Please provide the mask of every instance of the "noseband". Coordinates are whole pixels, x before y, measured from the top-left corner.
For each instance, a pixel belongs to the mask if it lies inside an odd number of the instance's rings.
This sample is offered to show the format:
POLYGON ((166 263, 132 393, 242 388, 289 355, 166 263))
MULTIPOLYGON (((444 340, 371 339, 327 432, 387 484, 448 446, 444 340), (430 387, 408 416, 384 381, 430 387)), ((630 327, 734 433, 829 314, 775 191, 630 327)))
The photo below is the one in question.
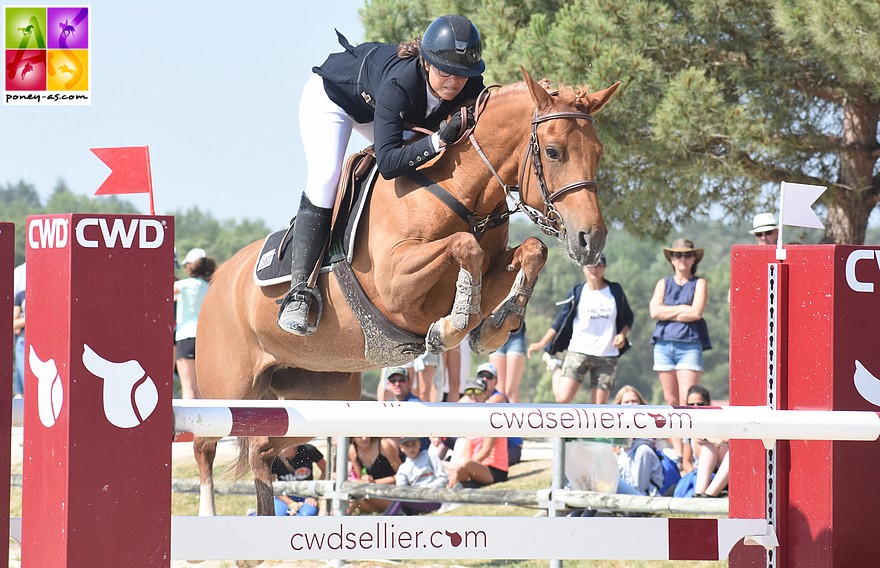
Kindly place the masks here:
MULTIPOLYGON (((552 192, 547 188, 541 156, 541 148, 536 129, 540 123, 558 119, 584 119, 593 124, 593 115, 584 112, 574 111, 566 111, 551 113, 539 116, 537 110, 531 122, 532 129, 530 138, 523 157, 518 183, 514 185, 505 184, 480 147, 472 130, 469 136, 469 141, 492 173, 504 189, 505 195, 513 201, 515 209, 523 212, 546 234, 561 240, 565 232, 560 216, 553 203, 569 192, 585 188, 595 192, 599 191, 596 180, 582 180, 567 185, 552 192), (526 170, 531 157, 532 169, 541 192, 545 210, 541 212, 523 202, 523 188, 526 170), (515 198, 512 193, 518 194, 515 198)), ((478 98, 476 108, 480 110, 488 98, 488 87, 478 98)))

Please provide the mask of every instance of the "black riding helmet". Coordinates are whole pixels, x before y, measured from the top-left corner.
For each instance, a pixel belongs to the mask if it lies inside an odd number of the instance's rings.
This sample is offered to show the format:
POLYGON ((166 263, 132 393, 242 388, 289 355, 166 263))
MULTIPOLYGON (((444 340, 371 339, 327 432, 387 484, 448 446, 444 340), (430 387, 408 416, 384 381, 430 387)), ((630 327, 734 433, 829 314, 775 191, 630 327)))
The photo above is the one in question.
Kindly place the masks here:
POLYGON ((478 30, 470 20, 460 15, 446 15, 438 18, 431 23, 425 32, 421 43, 420 52, 425 61, 444 72, 465 77, 475 77, 481 75, 486 67, 481 56, 482 51, 481 40, 478 30))

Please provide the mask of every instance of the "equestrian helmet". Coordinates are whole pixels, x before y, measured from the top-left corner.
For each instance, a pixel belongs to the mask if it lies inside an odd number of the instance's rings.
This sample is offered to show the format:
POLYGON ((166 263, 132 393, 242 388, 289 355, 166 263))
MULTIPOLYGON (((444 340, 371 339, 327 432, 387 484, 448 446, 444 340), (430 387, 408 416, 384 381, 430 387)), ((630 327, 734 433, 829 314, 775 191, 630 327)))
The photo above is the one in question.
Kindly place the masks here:
POLYGON ((473 77, 480 76, 485 69, 485 64, 482 59, 482 50, 480 34, 475 26, 469 19, 459 15, 446 15, 438 18, 427 27, 422 40, 420 51, 425 61, 444 72, 464 77, 473 77))

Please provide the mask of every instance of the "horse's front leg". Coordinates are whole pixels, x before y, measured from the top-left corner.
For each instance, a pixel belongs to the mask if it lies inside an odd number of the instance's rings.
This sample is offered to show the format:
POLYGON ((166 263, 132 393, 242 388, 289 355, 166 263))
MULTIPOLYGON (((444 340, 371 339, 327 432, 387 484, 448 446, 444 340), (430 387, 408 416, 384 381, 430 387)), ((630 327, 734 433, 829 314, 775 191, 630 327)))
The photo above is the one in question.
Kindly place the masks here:
POLYGON ((482 265, 486 255, 474 236, 469 233, 458 233, 449 237, 448 256, 460 266, 455 285, 455 295, 450 313, 431 324, 426 337, 426 350, 430 353, 442 353, 459 344, 481 319, 482 265))
POLYGON ((195 437, 193 444, 194 456, 199 469, 200 485, 199 516, 215 516, 214 486, 213 477, 213 465, 216 454, 216 446, 219 438, 209 438, 195 437))
POLYGON ((547 260, 547 248, 538 238, 530 237, 518 247, 510 250, 498 258, 491 270, 487 273, 483 290, 483 305, 487 307, 495 306, 490 315, 470 332, 469 343, 472 350, 478 354, 487 355, 501 347, 507 340, 510 333, 519 330, 525 318, 525 310, 541 270, 547 260))

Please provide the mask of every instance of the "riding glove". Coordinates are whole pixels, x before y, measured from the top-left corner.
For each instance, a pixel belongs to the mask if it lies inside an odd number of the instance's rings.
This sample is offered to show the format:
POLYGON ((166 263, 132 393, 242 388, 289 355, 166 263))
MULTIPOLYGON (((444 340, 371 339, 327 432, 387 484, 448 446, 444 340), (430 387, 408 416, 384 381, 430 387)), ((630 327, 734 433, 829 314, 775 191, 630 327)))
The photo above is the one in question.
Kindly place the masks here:
POLYGON ((454 114, 447 120, 442 121, 438 132, 441 140, 447 145, 452 144, 460 139, 464 131, 475 126, 474 107, 472 106, 467 108, 466 113, 466 125, 462 128, 462 112, 458 112, 454 114))

